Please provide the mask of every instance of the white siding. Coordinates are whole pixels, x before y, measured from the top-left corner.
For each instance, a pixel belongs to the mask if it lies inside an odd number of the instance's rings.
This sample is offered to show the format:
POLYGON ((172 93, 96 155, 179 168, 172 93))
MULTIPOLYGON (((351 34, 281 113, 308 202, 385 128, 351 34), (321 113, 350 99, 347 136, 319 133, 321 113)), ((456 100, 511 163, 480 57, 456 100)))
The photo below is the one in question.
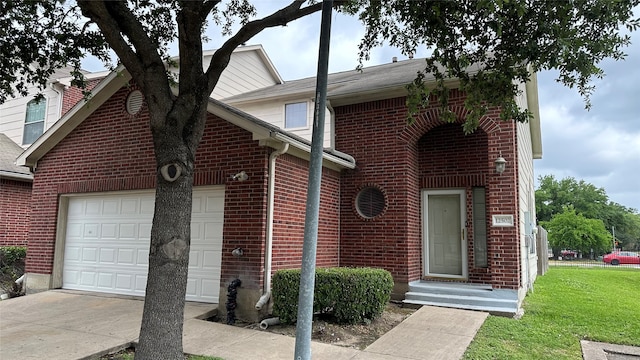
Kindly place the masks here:
MULTIPOLYGON (((216 87, 212 93, 212 97, 216 99, 221 99, 276 84, 276 80, 272 75, 267 66, 256 51, 237 51, 232 54, 229 64, 222 74, 216 87)), ((204 61, 205 67, 209 62, 211 57, 205 57, 204 61)))
MULTIPOLYGON (((309 141, 312 139, 312 128, 314 112, 314 104, 312 100, 299 98, 288 101, 284 100, 246 104, 231 104, 235 107, 277 127, 284 129, 285 107, 286 103, 307 102, 308 118, 308 126, 305 128, 286 130, 309 141)), ((331 121, 331 114, 328 108, 325 113, 325 119, 324 140, 323 147, 328 148, 332 147, 331 130, 332 126, 331 121)))
MULTIPOLYGON (((38 88, 34 86, 29 89, 31 94, 26 97, 21 97, 8 100, 0 105, 0 133, 4 133, 17 144, 26 148, 29 144, 22 144, 26 109, 27 104, 38 92, 38 88)), ((61 95, 49 87, 42 92, 45 98, 47 107, 44 126, 44 131, 51 127, 60 117, 61 105, 61 95)))
MULTIPOLYGON (((528 235, 532 237, 532 233, 527 234, 528 224, 525 224, 526 220, 526 213, 528 213, 534 228, 536 223, 535 194, 535 184, 530 126, 528 122, 517 124, 518 189, 519 199, 519 208, 522 272, 522 282, 525 289, 531 287, 537 275, 537 254, 531 254, 527 242, 528 235)), ((521 109, 527 107, 525 86, 523 85, 519 87, 522 91, 521 96, 516 100, 521 109)))

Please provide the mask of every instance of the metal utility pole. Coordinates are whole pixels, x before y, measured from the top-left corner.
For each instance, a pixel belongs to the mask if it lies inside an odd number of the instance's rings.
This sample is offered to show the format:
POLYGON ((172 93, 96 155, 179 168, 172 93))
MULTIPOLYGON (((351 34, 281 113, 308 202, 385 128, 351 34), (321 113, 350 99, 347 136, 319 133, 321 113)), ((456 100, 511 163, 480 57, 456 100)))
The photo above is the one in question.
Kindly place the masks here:
POLYGON ((326 104, 328 69, 329 49, 333 0, 323 0, 321 26, 314 115, 309 171, 302 262, 296 331, 295 354, 295 360, 311 360, 311 339, 313 315, 313 299, 314 295, 316 256, 319 216, 319 210, 322 170, 324 131, 326 104))

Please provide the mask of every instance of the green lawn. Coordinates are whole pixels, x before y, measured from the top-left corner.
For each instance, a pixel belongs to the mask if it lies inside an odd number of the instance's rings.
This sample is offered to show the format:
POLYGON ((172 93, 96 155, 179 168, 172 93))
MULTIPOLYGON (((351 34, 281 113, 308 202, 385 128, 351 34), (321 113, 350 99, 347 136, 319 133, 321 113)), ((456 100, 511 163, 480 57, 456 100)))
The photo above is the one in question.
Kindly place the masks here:
POLYGON ((534 287, 535 291, 526 297, 524 303, 525 315, 519 320, 494 316, 489 316, 465 354, 464 359, 582 359, 579 340, 587 340, 627 345, 640 346, 640 270, 634 269, 552 267, 547 274, 538 277, 534 287))

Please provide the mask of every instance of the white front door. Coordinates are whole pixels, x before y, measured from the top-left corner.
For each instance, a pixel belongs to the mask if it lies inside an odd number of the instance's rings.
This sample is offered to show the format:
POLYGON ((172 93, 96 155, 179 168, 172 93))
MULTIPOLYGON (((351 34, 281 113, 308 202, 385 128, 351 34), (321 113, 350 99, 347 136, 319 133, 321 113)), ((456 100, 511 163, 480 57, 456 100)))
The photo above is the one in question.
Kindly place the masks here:
POLYGON ((429 277, 462 278, 467 278, 467 264, 465 218, 465 190, 425 190, 422 197, 423 215, 423 243, 424 275, 429 277))

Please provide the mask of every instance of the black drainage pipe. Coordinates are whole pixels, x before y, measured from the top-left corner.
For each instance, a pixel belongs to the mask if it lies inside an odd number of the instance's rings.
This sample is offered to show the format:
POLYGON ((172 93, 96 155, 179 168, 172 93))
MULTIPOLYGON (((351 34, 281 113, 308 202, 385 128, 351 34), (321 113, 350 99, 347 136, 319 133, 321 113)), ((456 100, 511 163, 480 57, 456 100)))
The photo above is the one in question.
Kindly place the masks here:
POLYGON ((237 288, 241 286, 241 279, 234 279, 228 286, 228 290, 226 306, 227 312, 227 321, 226 321, 228 325, 233 325, 236 320, 235 310, 237 306, 237 300, 236 302, 237 294, 237 288))

